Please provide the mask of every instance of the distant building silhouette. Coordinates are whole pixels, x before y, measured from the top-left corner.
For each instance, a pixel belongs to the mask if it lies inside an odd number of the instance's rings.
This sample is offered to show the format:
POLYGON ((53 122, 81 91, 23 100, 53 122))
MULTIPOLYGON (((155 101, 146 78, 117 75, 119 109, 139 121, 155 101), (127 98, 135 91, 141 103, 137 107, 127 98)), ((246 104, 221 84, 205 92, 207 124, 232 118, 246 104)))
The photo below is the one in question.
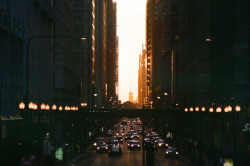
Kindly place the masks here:
POLYGON ((134 102, 133 99, 133 91, 132 93, 130 89, 129 96, 129 101, 133 103, 134 102))

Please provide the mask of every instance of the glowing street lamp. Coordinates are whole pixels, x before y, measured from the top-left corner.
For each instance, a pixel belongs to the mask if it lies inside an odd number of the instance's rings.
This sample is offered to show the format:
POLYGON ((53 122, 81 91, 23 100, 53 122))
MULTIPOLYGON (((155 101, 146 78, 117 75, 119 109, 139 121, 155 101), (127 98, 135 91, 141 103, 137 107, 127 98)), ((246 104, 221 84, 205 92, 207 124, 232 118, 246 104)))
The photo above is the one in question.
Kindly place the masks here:
POLYGON ((205 111, 205 107, 202 107, 201 110, 203 113, 205 111))
POLYGON ((209 112, 213 112, 214 110, 211 106, 209 109, 209 112))
POLYGON ((63 107, 61 106, 59 106, 59 111, 62 111, 63 109, 63 107))
POLYGON ((190 110, 190 112, 193 112, 193 107, 191 107, 190 110))
POLYGON ((43 102, 40 107, 42 109, 40 110, 45 110, 46 108, 45 104, 43 102))
POLYGON ((33 103, 31 101, 28 105, 29 110, 30 109, 33 109, 33 103))
POLYGON ((19 107, 21 110, 25 109, 25 105, 22 101, 19 105, 19 107))
POLYGON ((231 112, 232 111, 232 107, 230 105, 226 108, 228 108, 228 112, 231 112))
POLYGON ((240 112, 241 108, 238 104, 235 108, 236 113, 237 112, 240 112))
POLYGON ((222 111, 221 107, 217 107, 216 110, 216 112, 220 113, 222 111))
POLYGON ((197 113, 199 111, 199 107, 196 107, 195 110, 197 113))
POLYGON ((33 110, 37 110, 38 108, 37 104, 35 102, 33 105, 33 110))
POLYGON ((188 112, 188 108, 185 108, 184 111, 187 112, 188 112))
POLYGON ((57 108, 58 107, 54 104, 52 107, 52 110, 56 110, 57 108))
POLYGON ((47 104, 45 108, 47 110, 51 109, 49 108, 51 107, 47 104))

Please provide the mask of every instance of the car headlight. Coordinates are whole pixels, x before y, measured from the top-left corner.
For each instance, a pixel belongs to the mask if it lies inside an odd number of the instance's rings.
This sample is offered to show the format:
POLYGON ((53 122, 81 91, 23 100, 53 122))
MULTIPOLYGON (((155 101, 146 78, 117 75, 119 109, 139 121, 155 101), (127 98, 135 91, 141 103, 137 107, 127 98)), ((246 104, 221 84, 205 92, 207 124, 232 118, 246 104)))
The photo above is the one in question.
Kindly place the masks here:
POLYGON ((108 149, 108 147, 105 148, 108 149))
POLYGON ((94 143, 94 147, 95 146, 98 144, 94 143))
POLYGON ((168 146, 168 144, 165 145, 168 146))
POLYGON ((140 145, 137 146, 140 147, 140 145))
POLYGON ((178 152, 175 153, 178 154, 178 152))
POLYGON ((130 144, 127 145, 130 146, 130 144))
POLYGON ((135 145, 130 145, 133 147, 135 145))
POLYGON ((96 148, 99 149, 99 147, 96 148))
POLYGON ((166 151, 166 154, 168 154, 168 151, 166 151))
POLYGON ((162 146, 161 142, 159 145, 160 146, 162 146))

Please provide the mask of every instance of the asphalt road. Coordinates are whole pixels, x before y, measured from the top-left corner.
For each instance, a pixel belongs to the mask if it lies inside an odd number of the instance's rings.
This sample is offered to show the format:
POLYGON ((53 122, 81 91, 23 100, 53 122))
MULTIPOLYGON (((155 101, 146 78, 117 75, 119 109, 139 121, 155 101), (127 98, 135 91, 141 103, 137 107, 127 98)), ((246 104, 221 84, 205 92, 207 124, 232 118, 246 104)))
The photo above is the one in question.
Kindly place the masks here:
MULTIPOLYGON (((89 150, 82 154, 75 164, 69 165, 72 166, 143 166, 142 147, 140 151, 136 150, 131 151, 127 149, 127 141, 124 141, 124 142, 121 146, 123 153, 122 157, 115 156, 111 157, 109 157, 107 153, 96 153, 95 148, 93 147, 88 148, 89 150)), ((165 156, 165 150, 163 149, 158 149, 158 151, 154 153, 154 165, 157 166, 187 166, 187 165, 184 161, 179 158, 180 159, 166 159, 165 156)), ((140 138, 139 141, 142 146, 142 139, 140 134, 140 138)), ((118 130, 113 130, 113 134, 114 136, 117 131, 118 130)))

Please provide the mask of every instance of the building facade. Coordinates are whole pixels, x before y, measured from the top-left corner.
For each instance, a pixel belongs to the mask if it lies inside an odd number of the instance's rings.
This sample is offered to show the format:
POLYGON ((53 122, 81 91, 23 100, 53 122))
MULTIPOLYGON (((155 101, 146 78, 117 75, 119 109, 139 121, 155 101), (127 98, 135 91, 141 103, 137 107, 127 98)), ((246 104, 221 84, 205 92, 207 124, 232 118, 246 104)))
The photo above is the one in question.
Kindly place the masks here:
POLYGON ((140 54, 139 58, 139 62, 138 79, 138 104, 141 108, 142 107, 146 106, 146 102, 147 98, 146 99, 147 86, 147 82, 146 77, 147 79, 146 72, 147 72, 146 69, 146 50, 144 45, 142 45, 142 54, 140 54))
POLYGON ((107 32, 107 79, 107 99, 109 102, 109 107, 111 103, 111 105, 115 105, 115 102, 117 105, 118 99, 117 89, 118 85, 118 52, 117 50, 118 46, 117 29, 116 31, 117 23, 117 6, 116 2, 112 2, 112 0, 108 0, 108 8, 107 32))

